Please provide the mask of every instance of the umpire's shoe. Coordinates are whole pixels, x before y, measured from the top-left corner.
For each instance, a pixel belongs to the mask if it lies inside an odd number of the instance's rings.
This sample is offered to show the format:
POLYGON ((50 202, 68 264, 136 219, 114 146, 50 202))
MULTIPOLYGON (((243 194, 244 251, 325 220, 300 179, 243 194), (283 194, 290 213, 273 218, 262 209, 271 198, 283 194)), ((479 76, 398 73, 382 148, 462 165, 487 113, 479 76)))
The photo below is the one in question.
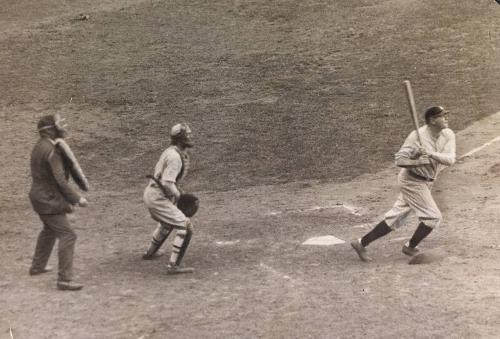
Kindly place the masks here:
POLYGON ((29 273, 29 275, 34 276, 53 271, 53 267, 51 266, 47 266, 44 268, 30 268, 29 273))
POLYGON ((419 249, 415 247, 415 248, 409 246, 405 244, 402 249, 402 252, 407 255, 410 256, 414 256, 420 253, 419 249))
POLYGON ((359 239, 354 239, 356 240, 351 241, 351 245, 358 255, 361 260, 365 262, 368 262, 373 260, 368 256, 366 248, 363 246, 362 245, 359 239))
POLYGON ((74 291, 81 290, 83 287, 83 285, 72 281, 58 281, 57 284, 57 288, 60 290, 70 291, 74 291))
POLYGON ((192 273, 194 272, 194 268, 188 267, 181 267, 177 265, 168 264, 166 267, 166 274, 169 275, 187 273, 192 273))
POLYGON ((157 252, 152 254, 148 252, 147 252, 143 254, 142 259, 145 260, 153 260, 158 258, 164 255, 166 253, 164 252, 157 252))

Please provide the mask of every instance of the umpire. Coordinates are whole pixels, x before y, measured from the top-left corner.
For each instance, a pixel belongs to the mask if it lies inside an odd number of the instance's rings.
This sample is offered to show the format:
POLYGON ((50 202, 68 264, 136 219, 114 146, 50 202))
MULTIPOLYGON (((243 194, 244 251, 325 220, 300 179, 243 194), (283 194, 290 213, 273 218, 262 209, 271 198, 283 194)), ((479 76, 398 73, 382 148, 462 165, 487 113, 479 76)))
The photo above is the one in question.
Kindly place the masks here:
POLYGON ((68 184, 70 165, 59 147, 56 147, 56 140, 65 137, 66 133, 60 116, 56 114, 42 117, 38 123, 38 130, 40 137, 32 151, 31 158, 31 165, 32 185, 29 195, 34 211, 38 214, 44 226, 39 234, 33 259, 29 274, 33 276, 48 272, 52 269, 46 266, 56 240, 59 239, 58 250, 58 275, 57 288, 61 290, 80 290, 84 285, 72 281, 74 248, 77 236, 69 224, 67 213, 73 212, 75 204, 85 208, 88 204, 87 200, 68 184))

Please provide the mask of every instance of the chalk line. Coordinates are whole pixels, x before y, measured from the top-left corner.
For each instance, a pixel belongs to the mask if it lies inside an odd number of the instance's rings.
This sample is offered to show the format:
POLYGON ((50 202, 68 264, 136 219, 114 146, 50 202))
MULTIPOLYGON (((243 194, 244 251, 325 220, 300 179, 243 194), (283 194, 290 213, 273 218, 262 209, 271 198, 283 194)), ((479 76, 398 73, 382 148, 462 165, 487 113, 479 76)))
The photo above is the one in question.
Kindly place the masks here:
POLYGON ((500 141, 500 136, 498 136, 493 139, 478 147, 459 157, 459 159, 462 159, 466 157, 470 156, 475 153, 494 143, 498 141, 500 141))
POLYGON ((297 281, 289 276, 285 274, 283 274, 275 269, 261 262, 260 263, 260 267, 273 274, 274 275, 280 276, 284 279, 289 281, 293 283, 296 283, 297 281))
POLYGON ((323 210, 330 209, 342 208, 346 210, 351 214, 358 216, 362 215, 359 211, 362 209, 351 205, 350 205, 342 203, 343 204, 339 204, 331 206, 315 206, 308 208, 302 208, 283 211, 274 211, 266 213, 266 215, 273 216, 292 213, 299 213, 319 211, 323 210))
POLYGON ((215 243, 220 246, 234 245, 239 243, 240 241, 238 238, 237 240, 227 241, 216 241, 215 243))

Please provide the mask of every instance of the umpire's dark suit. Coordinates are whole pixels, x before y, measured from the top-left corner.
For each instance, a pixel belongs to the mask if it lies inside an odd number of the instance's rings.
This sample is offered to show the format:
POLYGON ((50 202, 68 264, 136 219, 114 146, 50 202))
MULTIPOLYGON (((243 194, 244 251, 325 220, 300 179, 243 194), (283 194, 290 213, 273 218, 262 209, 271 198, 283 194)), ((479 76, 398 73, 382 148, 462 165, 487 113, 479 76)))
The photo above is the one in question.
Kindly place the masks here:
POLYGON ((59 238, 58 257, 58 281, 72 281, 72 270, 73 256, 76 238, 76 234, 70 227, 66 214, 73 211, 73 205, 77 204, 81 198, 77 191, 68 184, 69 170, 60 151, 49 137, 42 136, 34 147, 31 156, 31 165, 32 185, 29 196, 34 210, 39 214, 44 226, 39 235, 32 263, 32 270, 43 270, 47 263, 56 239, 59 238))

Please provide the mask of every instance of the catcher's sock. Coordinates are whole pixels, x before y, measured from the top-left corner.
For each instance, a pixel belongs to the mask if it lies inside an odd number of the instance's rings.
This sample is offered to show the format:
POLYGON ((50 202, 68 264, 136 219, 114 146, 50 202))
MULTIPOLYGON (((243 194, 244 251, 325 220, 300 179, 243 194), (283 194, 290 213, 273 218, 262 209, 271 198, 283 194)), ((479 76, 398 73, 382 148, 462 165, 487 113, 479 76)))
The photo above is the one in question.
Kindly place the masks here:
POLYGON ((177 231, 176 236, 173 242, 172 253, 171 252, 170 263, 172 265, 176 265, 179 260, 179 254, 181 250, 187 234, 187 230, 183 229, 177 231))
POLYGON ((418 225, 418 226, 415 232, 409 242, 409 247, 415 248, 419 243, 431 233, 433 229, 422 222, 418 225))
POLYGON ((378 224, 368 233, 362 238, 360 242, 363 247, 365 247, 375 240, 379 238, 384 236, 392 231, 392 230, 387 224, 384 219, 383 221, 382 221, 378 224))

